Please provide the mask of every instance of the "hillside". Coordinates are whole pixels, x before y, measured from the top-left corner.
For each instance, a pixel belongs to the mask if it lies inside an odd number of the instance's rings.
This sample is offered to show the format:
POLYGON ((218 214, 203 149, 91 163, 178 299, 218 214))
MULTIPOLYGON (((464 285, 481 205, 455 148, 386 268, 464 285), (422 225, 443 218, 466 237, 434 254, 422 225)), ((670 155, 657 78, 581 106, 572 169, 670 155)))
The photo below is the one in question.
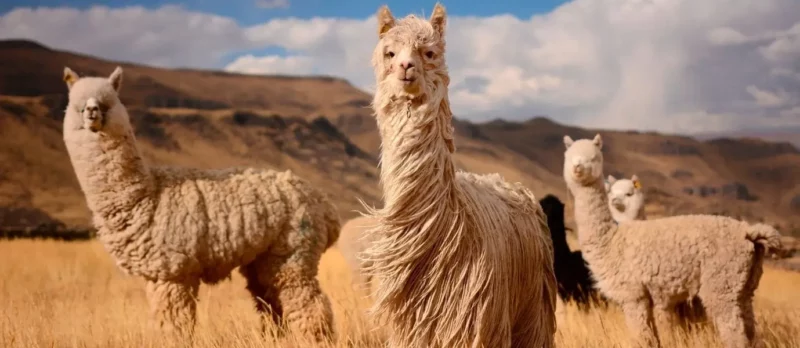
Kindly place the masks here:
MULTIPOLYGON (((127 106, 147 160, 153 163, 208 168, 231 166, 252 166, 280 169, 290 168, 315 183, 337 200, 343 218, 353 217, 360 197, 370 204, 379 204, 380 194, 377 184, 377 158, 379 139, 369 107, 370 96, 338 78, 255 76, 210 71, 172 70, 112 62, 73 53, 52 50, 30 41, 0 41, 0 225, 32 225, 52 219, 71 225, 86 225, 89 216, 61 139, 61 123, 66 102, 66 88, 60 78, 65 65, 82 74, 107 76, 118 63, 126 70, 121 97, 127 106)), ((648 191, 650 216, 695 212, 717 213, 776 223, 786 232, 800 227, 800 152, 792 145, 754 140, 721 139, 701 141, 686 137, 647 133, 600 131, 605 138, 606 173, 628 176, 637 172, 648 191)), ((540 197, 552 192, 567 201, 561 171, 564 133, 576 138, 593 136, 598 131, 568 127, 544 118, 535 118, 522 123, 498 121, 481 124, 457 121, 457 166, 476 172, 499 172, 508 179, 526 184, 540 197)))

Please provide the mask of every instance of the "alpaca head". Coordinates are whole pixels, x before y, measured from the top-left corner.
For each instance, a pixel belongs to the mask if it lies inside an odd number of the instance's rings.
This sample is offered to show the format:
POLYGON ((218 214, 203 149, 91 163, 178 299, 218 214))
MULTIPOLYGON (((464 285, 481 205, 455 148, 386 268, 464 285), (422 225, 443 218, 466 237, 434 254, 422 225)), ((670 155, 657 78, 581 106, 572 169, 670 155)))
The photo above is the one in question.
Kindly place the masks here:
POLYGON ((73 131, 86 130, 94 133, 107 130, 115 125, 127 125, 129 121, 126 112, 120 112, 123 108, 118 95, 122 81, 122 67, 117 67, 108 78, 96 77, 79 77, 71 68, 65 67, 63 79, 69 90, 69 102, 64 122, 65 130, 73 131))
POLYGON ((564 177, 568 185, 591 186, 601 179, 603 171, 603 156, 601 151, 603 144, 601 136, 598 134, 592 139, 580 139, 575 141, 569 136, 564 135, 564 143, 566 148, 563 172, 564 177))
POLYGON ((644 195, 640 180, 637 175, 633 175, 630 179, 617 179, 609 174, 606 184, 606 189, 608 196, 610 209, 614 212, 615 218, 620 217, 630 220, 636 219, 638 212, 644 207, 644 195))
POLYGON ((445 58, 445 36, 446 14, 444 6, 437 3, 429 20, 410 15, 400 19, 395 19, 387 6, 381 7, 377 16, 379 41, 374 50, 372 62, 377 82, 377 90, 384 98, 397 99, 410 99, 429 98, 438 92, 442 92, 449 83, 445 58))

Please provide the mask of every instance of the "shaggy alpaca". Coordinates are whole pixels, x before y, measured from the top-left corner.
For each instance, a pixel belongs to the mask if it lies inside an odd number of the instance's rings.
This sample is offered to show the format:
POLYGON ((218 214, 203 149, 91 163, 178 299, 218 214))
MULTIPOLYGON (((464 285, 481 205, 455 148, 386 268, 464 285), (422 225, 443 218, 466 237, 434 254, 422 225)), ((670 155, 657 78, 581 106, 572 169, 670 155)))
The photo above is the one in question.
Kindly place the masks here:
POLYGON ((745 347, 757 344, 752 298, 761 276, 763 259, 767 249, 780 247, 780 234, 773 228, 764 224, 751 225, 728 217, 705 215, 676 216, 650 220, 635 220, 616 224, 612 218, 602 178, 602 140, 599 134, 593 140, 585 139, 574 141, 568 136, 563 137, 566 148, 563 175, 575 202, 575 216, 581 248, 602 294, 622 307, 627 324, 634 334, 636 343, 651 347, 661 346, 652 314, 671 319, 674 305, 698 295, 714 321, 726 348, 745 347))
POLYGON ((64 121, 63 134, 68 153, 98 230, 98 237, 121 269, 131 275, 143 277, 155 324, 173 334, 190 339, 194 331, 196 304, 195 300, 200 282, 212 284, 225 279, 237 265, 247 281, 247 288, 256 300, 258 312, 265 313, 271 309, 271 317, 277 322, 284 320, 288 327, 321 340, 332 334, 332 314, 328 298, 322 292, 316 278, 320 255, 339 238, 340 223, 334 206, 307 182, 291 173, 252 169, 233 169, 208 171, 162 167, 150 167, 143 161, 125 107, 118 98, 122 80, 122 69, 118 66, 109 78, 80 77, 67 67, 64 71, 64 79, 69 90, 69 101, 64 121))
POLYGON ((553 269, 553 253, 544 214, 531 192, 520 184, 507 183, 498 174, 480 175, 456 171, 451 153, 455 151, 448 95, 449 78, 445 61, 445 8, 437 3, 429 22, 411 15, 396 21, 385 5, 378 13, 379 39, 372 60, 378 86, 372 103, 382 141, 380 177, 385 201, 383 209, 366 208, 377 218, 378 226, 367 231, 375 239, 364 254, 371 265, 368 271, 376 277, 373 313, 388 321, 390 347, 550 347, 553 343, 556 324, 554 315, 557 285, 553 269))
POLYGON ((608 194, 609 208, 615 221, 620 222, 634 220, 643 220, 646 218, 644 209, 645 207, 645 199, 640 180, 635 174, 629 179, 621 179, 617 180, 614 176, 609 175, 605 186, 608 194))
POLYGON ((586 310, 593 304, 604 301, 594 288, 594 282, 591 277, 591 273, 584 260, 580 251, 571 251, 566 239, 566 228, 564 224, 564 205, 556 196, 548 195, 540 200, 540 204, 547 218, 547 222, 551 235, 554 251, 554 265, 555 273, 558 284, 558 294, 563 302, 574 301, 580 309, 586 310))
POLYGON ((336 244, 351 271, 354 289, 371 291, 371 285, 372 277, 370 273, 366 271, 370 265, 369 261, 359 257, 370 242, 369 238, 372 235, 364 234, 366 230, 376 225, 377 221, 372 216, 360 216, 346 222, 342 227, 339 238, 336 244))

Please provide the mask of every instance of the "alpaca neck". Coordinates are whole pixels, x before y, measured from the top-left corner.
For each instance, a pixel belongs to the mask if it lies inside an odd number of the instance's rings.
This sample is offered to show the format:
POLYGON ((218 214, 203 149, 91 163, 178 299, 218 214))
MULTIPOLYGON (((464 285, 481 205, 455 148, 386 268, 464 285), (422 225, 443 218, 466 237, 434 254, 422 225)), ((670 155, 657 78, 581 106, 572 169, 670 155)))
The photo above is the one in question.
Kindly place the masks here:
POLYGON ((608 200, 603 183, 599 180, 590 186, 570 185, 570 190, 574 197, 575 222, 578 229, 579 242, 583 253, 588 262, 592 265, 593 259, 600 260, 605 253, 615 253, 619 243, 614 240, 618 238, 617 227, 608 205, 608 200))
POLYGON ((442 207, 456 201, 452 198, 455 193, 455 168, 450 151, 447 138, 451 132, 451 115, 445 91, 445 97, 418 100, 382 99, 380 95, 376 95, 376 101, 385 100, 383 104, 377 106, 379 128, 382 140, 381 167, 381 178, 384 194, 384 222, 397 226, 418 223, 440 211, 442 207))
POLYGON ((133 214, 140 213, 141 203, 151 196, 154 189, 154 184, 148 168, 143 160, 132 129, 128 126, 120 129, 109 129, 107 133, 103 131, 94 133, 83 130, 65 132, 65 142, 80 185, 86 197, 89 208, 93 212, 96 224, 100 233, 122 232, 130 227, 133 214))

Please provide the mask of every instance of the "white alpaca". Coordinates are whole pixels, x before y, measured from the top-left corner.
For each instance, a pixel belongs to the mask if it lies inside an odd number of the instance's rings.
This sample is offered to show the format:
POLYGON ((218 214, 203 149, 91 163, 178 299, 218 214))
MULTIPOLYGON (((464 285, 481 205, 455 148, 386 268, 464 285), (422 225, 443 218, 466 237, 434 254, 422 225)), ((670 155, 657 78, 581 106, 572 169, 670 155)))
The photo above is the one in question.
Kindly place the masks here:
MULTIPOLYGON (((605 185, 608 196, 609 208, 615 221, 618 223, 635 220, 646 220, 645 207, 645 198, 643 186, 638 176, 634 174, 630 179, 617 179, 613 176, 609 175, 606 181, 605 185)), ((675 305, 675 312, 680 319, 691 321, 701 321, 705 319, 705 314, 701 302, 698 297, 693 297, 690 301, 684 302, 680 302, 675 305)), ((661 318, 670 320, 667 324, 675 324, 674 318, 661 318)))
POLYGON ((368 231, 374 240, 365 252, 365 260, 372 263, 369 270, 376 278, 374 311, 388 322, 389 346, 406 348, 437 347, 552 347, 556 326, 554 314, 557 287, 553 267, 553 251, 544 214, 533 194, 520 184, 510 184, 497 175, 479 175, 456 171, 452 156, 454 150, 452 118, 448 97, 449 78, 445 61, 445 9, 437 3, 429 21, 410 15, 399 20, 394 19, 386 6, 378 13, 379 41, 374 51, 373 65, 378 86, 372 103, 381 137, 381 182, 385 200, 383 208, 377 211, 370 209, 378 222, 377 227, 368 231))
POLYGON ((642 220, 646 219, 645 211, 645 198, 641 183, 637 175, 634 174, 630 179, 617 179, 611 175, 608 176, 605 187, 608 195, 609 204, 609 208, 615 221, 620 222, 634 220, 642 220))
POLYGON ((563 175, 574 200, 575 219, 582 252, 602 294, 622 307, 629 327, 639 345, 658 348, 660 344, 654 322, 654 307, 657 315, 671 319, 674 306, 698 295, 714 321, 726 348, 743 348, 758 344, 752 305, 752 297, 761 277, 763 258, 768 248, 780 248, 780 235, 774 228, 763 224, 751 225, 728 217, 705 215, 687 215, 648 220, 636 220, 615 224, 608 206, 608 200, 603 181, 602 139, 599 134, 593 140, 585 139, 574 141, 568 136, 563 137, 566 148, 563 175))
POLYGON ((63 125, 63 136, 71 161, 98 230, 98 237, 123 271, 144 278, 154 322, 169 333, 191 339, 194 329, 197 291, 201 282, 213 284, 227 277, 238 265, 259 311, 265 314, 269 308, 273 318, 279 325, 284 318, 289 327, 322 340, 332 333, 332 314, 328 298, 322 292, 316 278, 320 255, 338 239, 340 225, 336 209, 323 194, 292 173, 253 169, 200 170, 149 166, 142 159, 126 109, 117 96, 122 82, 122 69, 118 67, 109 78, 91 77, 80 78, 69 68, 64 69, 64 79, 69 89, 69 101, 63 125))

